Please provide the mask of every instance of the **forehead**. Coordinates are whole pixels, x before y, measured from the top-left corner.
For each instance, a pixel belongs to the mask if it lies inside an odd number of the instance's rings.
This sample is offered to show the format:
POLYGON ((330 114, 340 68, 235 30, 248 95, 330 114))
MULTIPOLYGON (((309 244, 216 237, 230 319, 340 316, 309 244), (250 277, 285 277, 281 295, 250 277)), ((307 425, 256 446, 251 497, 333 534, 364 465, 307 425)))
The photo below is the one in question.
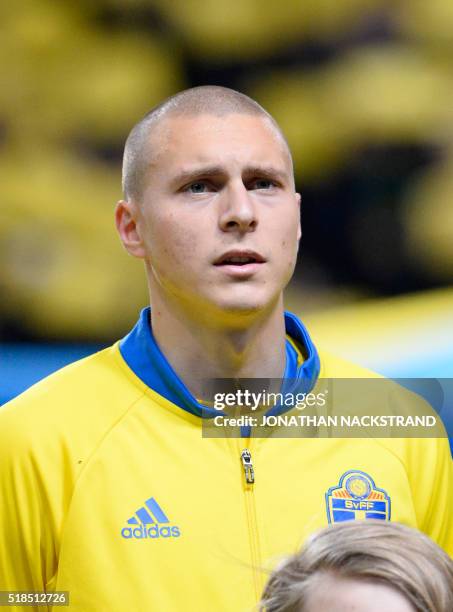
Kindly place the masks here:
POLYGON ((206 114, 191 116, 176 116, 163 119, 152 132, 149 143, 150 159, 150 169, 170 172, 190 164, 211 163, 228 166, 247 164, 271 163, 280 167, 284 171, 292 172, 291 158, 286 144, 281 134, 268 118, 258 115, 238 114, 234 113, 221 116, 206 114))
POLYGON ((380 612, 384 610, 392 610, 392 612, 415 612, 413 607, 402 593, 389 584, 370 579, 339 577, 328 574, 315 575, 315 579, 310 585, 308 592, 308 600, 303 608, 310 612, 316 612, 320 610, 330 610, 334 609, 339 612, 348 612, 354 610, 359 610, 365 612, 380 612), (357 608, 357 602, 360 602, 360 608, 357 608))

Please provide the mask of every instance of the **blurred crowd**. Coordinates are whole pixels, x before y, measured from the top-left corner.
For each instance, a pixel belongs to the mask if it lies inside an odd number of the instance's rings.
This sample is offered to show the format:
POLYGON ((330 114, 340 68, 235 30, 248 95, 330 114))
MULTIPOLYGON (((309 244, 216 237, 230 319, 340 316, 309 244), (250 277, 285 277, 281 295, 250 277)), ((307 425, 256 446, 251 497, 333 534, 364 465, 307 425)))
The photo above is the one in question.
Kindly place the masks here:
POLYGON ((314 308, 328 292, 330 302, 366 297, 390 296, 452 284, 453 267, 453 3, 449 0, 394 2, 386 0, 282 0, 230 2, 226 0, 105 0, 56 3, 50 0, 19 0, 1 5, 3 86, 0 90, 0 176, 2 189, 0 228, 0 333, 3 340, 53 339, 106 341, 127 330, 147 298, 142 266, 122 252, 113 225, 113 205, 121 197, 120 176, 122 146, 131 126, 157 102, 183 88, 203 84, 220 84, 238 89, 258 100, 280 122, 294 154, 297 184, 302 194, 303 240, 293 290, 309 293, 314 308))

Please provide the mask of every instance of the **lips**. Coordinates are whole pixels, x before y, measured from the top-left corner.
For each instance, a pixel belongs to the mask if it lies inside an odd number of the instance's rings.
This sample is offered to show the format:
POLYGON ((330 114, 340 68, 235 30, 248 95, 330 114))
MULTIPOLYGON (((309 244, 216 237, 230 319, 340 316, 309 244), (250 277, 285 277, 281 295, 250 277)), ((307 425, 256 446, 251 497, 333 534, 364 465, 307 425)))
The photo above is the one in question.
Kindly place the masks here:
POLYGON ((214 265, 219 266, 246 266, 250 264, 260 264, 266 261, 262 255, 252 250, 230 250, 222 255, 214 261, 214 265))

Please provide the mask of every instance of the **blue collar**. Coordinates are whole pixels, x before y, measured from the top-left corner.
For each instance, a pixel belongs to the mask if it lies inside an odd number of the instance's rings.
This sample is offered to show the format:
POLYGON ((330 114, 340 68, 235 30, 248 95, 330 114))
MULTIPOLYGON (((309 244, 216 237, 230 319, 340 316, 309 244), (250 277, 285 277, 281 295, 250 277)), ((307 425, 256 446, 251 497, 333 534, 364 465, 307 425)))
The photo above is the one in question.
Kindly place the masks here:
MULTIPOLYGON (((140 380, 153 390, 181 408, 196 416, 211 417, 219 415, 218 411, 204 406, 199 403, 175 372, 155 341, 150 324, 150 307, 142 309, 138 322, 128 335, 120 341, 120 352, 127 364, 140 380)), ((284 378, 296 382, 298 392, 308 393, 314 386, 319 375, 320 363, 317 351, 301 321, 293 314, 285 311, 285 321, 286 333, 296 342, 304 357, 304 363, 298 367, 297 362, 297 352, 287 339, 286 343, 286 364, 284 378)), ((279 405, 272 409, 272 414, 277 414, 284 411, 279 405)))

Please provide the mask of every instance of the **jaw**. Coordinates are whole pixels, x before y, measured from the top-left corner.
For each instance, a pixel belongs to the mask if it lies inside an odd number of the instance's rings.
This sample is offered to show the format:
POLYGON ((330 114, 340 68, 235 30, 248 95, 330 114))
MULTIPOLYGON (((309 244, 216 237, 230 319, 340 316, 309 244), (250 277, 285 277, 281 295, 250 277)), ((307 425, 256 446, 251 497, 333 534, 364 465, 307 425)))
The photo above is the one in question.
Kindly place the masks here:
POLYGON ((154 315, 158 313, 159 318, 170 320, 175 318, 191 326, 219 331, 223 329, 242 331, 250 327, 259 320, 264 318, 280 304, 283 313, 283 300, 281 291, 276 295, 269 296, 264 287, 259 288, 250 284, 233 287, 221 287, 206 296, 202 290, 198 292, 180 292, 176 294, 163 289, 162 285, 152 281, 149 283, 151 307, 154 315))
POLYGON ((151 307, 155 312, 166 313, 181 320, 191 321, 196 325, 221 328, 225 327, 241 329, 253 324, 254 320, 259 320, 281 303, 283 313, 283 290, 292 275, 292 270, 274 270, 266 265, 256 273, 244 276, 226 273, 215 266, 192 273, 191 278, 175 278, 173 273, 167 274, 153 266, 150 261, 146 262, 151 307))

